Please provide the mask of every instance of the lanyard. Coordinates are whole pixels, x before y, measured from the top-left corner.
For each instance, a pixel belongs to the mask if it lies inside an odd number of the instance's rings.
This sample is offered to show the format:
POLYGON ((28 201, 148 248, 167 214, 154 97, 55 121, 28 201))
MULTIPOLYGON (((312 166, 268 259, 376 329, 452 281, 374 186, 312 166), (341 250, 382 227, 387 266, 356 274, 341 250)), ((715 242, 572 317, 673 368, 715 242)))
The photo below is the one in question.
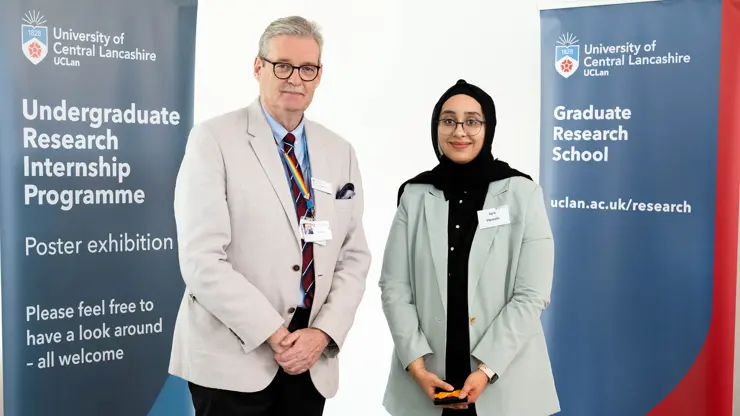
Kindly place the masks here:
POLYGON ((289 168, 295 181, 297 184, 303 196, 307 203, 308 212, 310 216, 312 216, 313 210, 313 201, 310 192, 300 171, 300 170, 293 162, 284 150, 280 149, 289 168))

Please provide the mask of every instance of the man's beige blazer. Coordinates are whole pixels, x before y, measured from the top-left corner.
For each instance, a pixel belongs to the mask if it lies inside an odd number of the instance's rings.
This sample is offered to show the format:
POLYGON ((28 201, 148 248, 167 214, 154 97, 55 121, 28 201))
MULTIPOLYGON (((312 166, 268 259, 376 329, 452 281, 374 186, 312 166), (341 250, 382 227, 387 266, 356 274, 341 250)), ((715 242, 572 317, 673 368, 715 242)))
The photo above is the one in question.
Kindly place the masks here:
MULTIPOLYGON (((540 317, 550 300, 554 261, 554 243, 541 188, 528 179, 514 177, 490 184, 483 209, 508 207, 510 221, 476 231, 469 258, 468 297, 471 371, 483 362, 500 377, 495 383, 487 386, 476 403, 478 416, 543 416, 559 413, 560 407, 540 317)), ((447 319, 447 300, 448 216, 449 204, 459 202, 445 200, 443 192, 430 185, 412 184, 406 186, 389 235, 381 275, 382 303, 395 346, 384 402, 385 407, 392 416, 439 416, 441 412, 416 384, 405 369, 414 359, 424 356, 426 368, 444 379, 447 319)))
MULTIPOLYGON (((187 287, 177 316, 169 372, 201 386, 244 392, 260 391, 268 386, 278 371, 273 352, 265 341, 282 325, 288 326, 299 300, 302 256, 296 214, 280 154, 259 102, 255 100, 249 107, 205 121, 192 129, 177 179, 174 203, 181 272, 187 287)), ((332 194, 315 190, 316 219, 330 221, 332 237, 325 246, 314 244, 315 294, 309 325, 327 332, 338 348, 328 349, 309 372, 318 392, 327 398, 335 395, 338 387, 338 357, 364 292, 371 258, 362 224, 363 194, 362 180, 353 147, 339 136, 317 123, 307 120, 305 126, 312 176, 333 186, 332 194), (348 183, 354 184, 356 195, 351 199, 335 199, 336 190, 348 183)))

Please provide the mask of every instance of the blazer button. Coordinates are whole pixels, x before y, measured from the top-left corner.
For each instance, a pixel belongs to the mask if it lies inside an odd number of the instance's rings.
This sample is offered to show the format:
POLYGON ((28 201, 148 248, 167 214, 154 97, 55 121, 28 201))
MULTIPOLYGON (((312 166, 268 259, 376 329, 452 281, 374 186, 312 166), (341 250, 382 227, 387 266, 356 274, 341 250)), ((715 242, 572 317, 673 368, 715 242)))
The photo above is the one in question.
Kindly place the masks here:
POLYGON ((300 270, 300 266, 299 265, 295 265, 291 268, 295 271, 299 271, 300 270))
POLYGON ((295 312, 295 308, 294 307, 290 307, 288 310, 289 315, 290 314, 293 314, 295 312))

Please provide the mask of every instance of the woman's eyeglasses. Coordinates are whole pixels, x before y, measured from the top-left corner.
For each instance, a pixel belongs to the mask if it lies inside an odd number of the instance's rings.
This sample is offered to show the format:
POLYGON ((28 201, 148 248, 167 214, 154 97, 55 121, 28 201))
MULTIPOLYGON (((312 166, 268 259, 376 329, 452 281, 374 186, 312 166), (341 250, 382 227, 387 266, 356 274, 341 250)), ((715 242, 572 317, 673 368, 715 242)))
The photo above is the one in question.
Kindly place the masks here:
POLYGON ((459 122, 453 119, 446 118, 438 121, 439 128, 439 132, 444 135, 450 135, 454 133, 458 125, 462 125, 464 131, 468 136, 472 136, 476 135, 480 132, 482 127, 485 122, 480 120, 474 119, 469 119, 462 122, 459 122))

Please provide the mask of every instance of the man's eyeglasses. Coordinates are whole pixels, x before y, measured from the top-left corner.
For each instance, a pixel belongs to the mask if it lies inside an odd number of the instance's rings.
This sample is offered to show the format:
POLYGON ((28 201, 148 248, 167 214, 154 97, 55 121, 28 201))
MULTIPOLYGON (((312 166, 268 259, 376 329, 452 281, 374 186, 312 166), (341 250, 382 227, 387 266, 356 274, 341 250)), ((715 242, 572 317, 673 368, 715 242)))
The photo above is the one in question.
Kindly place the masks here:
POLYGON ((446 118, 448 119, 442 119, 438 121, 439 127, 439 132, 444 135, 450 135, 454 133, 458 125, 462 125, 464 131, 467 135, 472 136, 476 135, 480 132, 482 127, 485 122, 480 120, 474 119, 468 119, 463 122, 459 122, 453 119, 446 118))
POLYGON ((298 69, 299 76, 303 81, 308 82, 315 80, 318 75, 320 67, 315 65, 308 65, 294 66, 290 64, 281 62, 273 62, 262 57, 263 61, 270 63, 273 67, 273 72, 276 77, 283 80, 290 78, 292 75, 294 70, 298 69))

